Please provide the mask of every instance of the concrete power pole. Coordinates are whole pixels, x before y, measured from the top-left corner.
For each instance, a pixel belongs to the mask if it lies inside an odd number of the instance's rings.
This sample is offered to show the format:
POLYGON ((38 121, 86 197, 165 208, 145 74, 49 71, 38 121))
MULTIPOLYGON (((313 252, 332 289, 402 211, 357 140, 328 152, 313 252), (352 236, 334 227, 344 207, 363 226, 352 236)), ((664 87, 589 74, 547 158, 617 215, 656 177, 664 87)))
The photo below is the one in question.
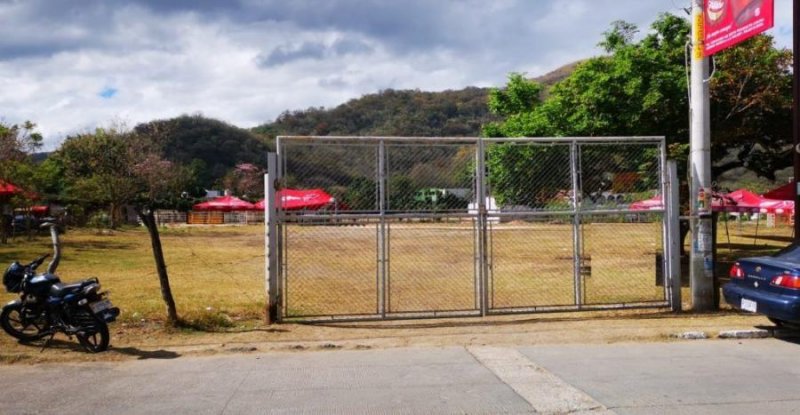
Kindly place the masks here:
POLYGON ((692 310, 697 311, 707 311, 714 308, 712 242, 711 195, 710 128, 710 108, 709 87, 706 78, 709 72, 708 60, 704 55, 704 27, 703 0, 692 0, 692 48, 690 94, 690 191, 692 244, 690 258, 690 276, 692 300, 692 310))
POLYGON ((794 162, 795 197, 794 228, 794 243, 800 243, 800 69, 800 29, 800 0, 794 0, 793 3, 793 101, 793 120, 794 162))

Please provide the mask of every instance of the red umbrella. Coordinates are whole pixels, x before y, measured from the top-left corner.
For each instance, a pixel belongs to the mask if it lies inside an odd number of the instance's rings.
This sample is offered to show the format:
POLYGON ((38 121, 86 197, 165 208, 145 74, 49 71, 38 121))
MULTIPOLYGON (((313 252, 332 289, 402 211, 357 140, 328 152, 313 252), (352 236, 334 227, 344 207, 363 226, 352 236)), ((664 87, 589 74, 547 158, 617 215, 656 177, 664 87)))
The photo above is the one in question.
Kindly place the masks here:
POLYGON ((1 180, 0 181, 0 196, 10 196, 22 192, 22 189, 18 187, 11 183, 1 180))
POLYGON ((789 201, 795 201, 795 189, 796 185, 794 181, 791 182, 771 190, 763 195, 763 197, 770 199, 789 201))
MULTIPOLYGON (((281 209, 286 210, 316 210, 331 204, 335 201, 333 197, 322 189, 310 189, 306 190, 292 189, 282 189, 277 192, 277 196, 281 202, 281 209)), ((261 209, 265 209, 265 199, 255 204, 256 208, 261 209)))
POLYGON ((630 210, 638 211, 651 210, 659 210, 664 208, 661 196, 657 195, 652 198, 631 203, 629 207, 630 210))
POLYGON ((206 211, 233 211, 256 210, 255 205, 240 199, 233 196, 222 196, 205 202, 199 203, 193 206, 193 210, 206 211))
POLYGON ((35 205, 30 207, 31 214, 32 213, 36 215, 46 215, 49 211, 49 206, 43 205, 35 205))
POLYGON ((737 212, 770 213, 779 213, 777 214, 787 213, 794 210, 794 203, 790 201, 785 201, 772 199, 760 196, 745 189, 740 189, 723 196, 731 202, 713 206, 715 211, 737 212))
MULTIPOLYGON (((634 211, 657 210, 665 209, 660 195, 657 195, 651 198, 634 202, 629 205, 629 209, 634 211)), ((717 193, 713 193, 712 198, 712 209, 715 211, 736 211, 737 205, 729 196, 717 193)))

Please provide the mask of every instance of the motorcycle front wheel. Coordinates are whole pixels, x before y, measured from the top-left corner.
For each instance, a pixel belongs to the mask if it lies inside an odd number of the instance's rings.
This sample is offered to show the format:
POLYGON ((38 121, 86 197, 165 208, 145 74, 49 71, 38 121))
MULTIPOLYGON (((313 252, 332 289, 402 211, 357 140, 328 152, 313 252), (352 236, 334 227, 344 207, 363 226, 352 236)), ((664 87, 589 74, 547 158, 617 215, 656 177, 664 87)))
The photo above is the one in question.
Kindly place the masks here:
POLYGON ((96 353, 105 351, 109 348, 110 336, 107 323, 86 309, 80 309, 74 317, 76 325, 80 327, 80 331, 76 335, 79 342, 84 349, 91 353, 96 353))
POLYGON ((46 319, 43 315, 30 315, 28 310, 20 303, 5 305, 0 313, 0 325, 6 333, 22 341, 32 341, 41 338, 47 326, 46 319))

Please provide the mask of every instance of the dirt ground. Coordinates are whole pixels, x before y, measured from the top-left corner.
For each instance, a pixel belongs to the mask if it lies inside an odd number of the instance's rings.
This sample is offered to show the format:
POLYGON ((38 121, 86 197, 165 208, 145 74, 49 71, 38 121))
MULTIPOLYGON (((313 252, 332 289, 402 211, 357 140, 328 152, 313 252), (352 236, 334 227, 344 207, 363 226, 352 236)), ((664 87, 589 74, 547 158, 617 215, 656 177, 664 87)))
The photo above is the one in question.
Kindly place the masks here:
MULTIPOLYGON (((113 234, 97 234, 87 231, 73 231, 63 237, 65 257, 59 272, 67 282, 90 275, 99 275, 114 302, 123 309, 123 315, 111 327, 112 347, 109 352, 97 355, 84 354, 75 342, 59 334, 47 348, 42 349, 42 342, 22 345, 0 331, 0 364, 69 361, 112 361, 133 359, 174 358, 186 355, 264 351, 285 351, 300 352, 308 350, 385 348, 410 346, 497 345, 519 345, 647 341, 676 341, 671 335, 687 331, 703 331, 713 336, 720 331, 772 326, 763 316, 739 314, 729 310, 707 314, 673 313, 655 310, 561 313, 486 317, 351 323, 283 324, 267 326, 260 319, 263 314, 263 228, 253 227, 192 228, 185 227, 165 230, 163 238, 181 316, 196 328, 165 330, 160 320, 164 314, 145 234, 141 229, 120 231, 113 234)), ((757 239, 752 225, 731 224, 730 242, 722 245, 719 251, 723 262, 744 256, 768 253, 788 243, 790 229, 785 226, 760 231, 757 239)), ((530 241, 510 231, 495 242, 500 249, 505 242, 511 247, 498 254, 497 270, 498 284, 516 273, 513 263, 549 264, 530 255, 543 249, 523 251, 518 249, 534 243, 555 249, 545 233, 530 241)), ((0 247, 0 265, 16 259, 29 259, 50 249, 48 237, 38 237, 32 241, 22 240, 0 247)), ((623 275, 595 254, 593 260, 594 283, 605 275, 623 275)), ((636 262, 627 266, 649 274, 653 265, 652 257, 642 254, 625 258, 636 262)), ((498 299, 514 306, 520 300, 515 293, 528 293, 527 299, 534 298, 526 287, 517 285, 498 299)), ((449 264, 449 259, 418 251, 415 260, 428 259, 435 264, 449 264)), ((648 276, 645 285, 631 287, 637 294, 655 286, 648 276)), ((646 240, 633 238, 629 242, 643 249, 652 249, 646 240)), ((415 305, 395 296, 395 302, 401 310, 415 305)), ((639 252, 617 240, 621 252, 639 252)), ((536 269, 538 275, 551 275, 544 264, 536 269)), ((9 302, 15 295, 0 293, 0 299, 9 302)), ((721 228, 720 235, 727 242, 728 228, 721 228)), ((690 298, 689 288, 683 288, 684 302, 690 298)), ((313 273, 309 269, 307 281, 314 284, 313 273)), ((401 276, 407 270, 399 268, 392 271, 401 276)), ((614 284, 614 295, 619 295, 620 284, 614 284)), ((331 257, 342 257, 342 253, 330 251, 331 257)), ((613 292, 607 289, 592 291, 599 294, 613 292)), ((404 243, 402 238, 394 241, 396 248, 404 243)), ((439 275, 431 271, 427 276, 432 279, 439 275)), ((307 289, 307 293, 331 291, 307 289)), ((319 258, 321 252, 308 250, 319 258)), ((319 303, 326 300, 306 297, 319 303)), ((376 298, 370 287, 369 298, 376 298)), ((350 275, 355 266, 348 266, 350 275)))
POLYGON ((598 312, 503 316, 497 317, 380 322, 254 325, 224 332, 201 332, 185 330, 166 330, 158 323, 133 326, 127 323, 112 324, 112 346, 109 352, 93 355, 82 352, 75 341, 58 335, 47 348, 42 348, 43 342, 20 344, 4 334, 0 339, 0 364, 31 364, 51 362, 114 361, 137 359, 167 359, 190 355, 276 351, 299 352, 314 350, 349 350, 420 346, 513 345, 677 341, 673 335, 688 331, 704 331, 712 338, 721 331, 773 327, 765 317, 725 311, 703 314, 676 313, 656 311, 598 312))

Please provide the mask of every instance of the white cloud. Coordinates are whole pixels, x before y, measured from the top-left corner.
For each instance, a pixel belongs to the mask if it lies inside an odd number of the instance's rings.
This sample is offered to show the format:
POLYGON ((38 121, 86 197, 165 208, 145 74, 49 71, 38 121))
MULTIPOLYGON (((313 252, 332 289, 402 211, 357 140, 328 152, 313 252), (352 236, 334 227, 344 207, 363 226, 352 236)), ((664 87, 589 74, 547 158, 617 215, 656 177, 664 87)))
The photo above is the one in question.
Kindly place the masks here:
MULTIPOLYGON (((13 21, 14 25, 0 25, 0 120, 11 122, 31 120, 39 124, 50 150, 66 135, 121 119, 131 125, 149 120, 199 112, 246 128, 272 120, 283 111, 333 105, 385 88, 435 90, 502 84, 512 70, 536 76, 572 61, 598 53, 596 45, 612 20, 625 19, 645 28, 662 12, 679 13, 686 0, 551 0, 453 1, 361 2, 346 0, 325 2, 243 1, 241 6, 229 1, 172 1, 76 0, 72 2, 51 2, 40 0, 0 3, 0 22, 13 21)), ((776 0, 776 29, 772 31, 781 46, 791 46, 791 0, 776 0)))

